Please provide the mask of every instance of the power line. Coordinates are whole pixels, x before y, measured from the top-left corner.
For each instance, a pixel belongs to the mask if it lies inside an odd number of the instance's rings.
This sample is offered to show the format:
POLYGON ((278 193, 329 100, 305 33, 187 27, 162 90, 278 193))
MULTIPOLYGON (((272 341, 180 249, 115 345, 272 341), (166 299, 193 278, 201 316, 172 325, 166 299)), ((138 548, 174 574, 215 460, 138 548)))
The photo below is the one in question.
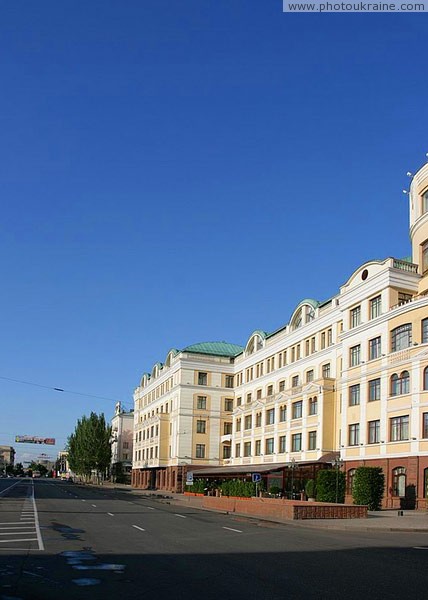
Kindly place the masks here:
POLYGON ((115 402, 122 402, 117 399, 86 393, 69 390, 63 388, 51 386, 44 385, 31 382, 24 380, 16 379, 0 376, 0 379, 16 383, 23 384, 50 390, 63 393, 81 396, 88 397, 115 402))

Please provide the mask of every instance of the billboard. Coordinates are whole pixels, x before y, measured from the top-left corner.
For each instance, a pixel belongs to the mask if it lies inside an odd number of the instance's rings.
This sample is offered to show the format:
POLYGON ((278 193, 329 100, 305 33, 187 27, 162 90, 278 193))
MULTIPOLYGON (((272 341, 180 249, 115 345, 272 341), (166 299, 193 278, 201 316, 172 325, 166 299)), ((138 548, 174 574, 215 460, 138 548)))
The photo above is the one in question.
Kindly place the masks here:
POLYGON ((18 443, 27 443, 38 444, 55 445, 55 438, 46 438, 34 436, 22 435, 18 435, 16 436, 15 437, 15 442, 18 443))

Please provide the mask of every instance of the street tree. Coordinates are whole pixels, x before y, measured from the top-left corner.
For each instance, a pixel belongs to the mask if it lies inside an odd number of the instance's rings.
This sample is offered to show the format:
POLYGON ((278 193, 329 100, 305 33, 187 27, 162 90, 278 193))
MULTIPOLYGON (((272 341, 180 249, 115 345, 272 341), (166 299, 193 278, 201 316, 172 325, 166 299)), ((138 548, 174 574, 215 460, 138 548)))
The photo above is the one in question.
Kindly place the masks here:
POLYGON ((98 479, 102 475, 107 471, 111 461, 111 446, 110 442, 111 434, 111 426, 107 425, 103 412, 99 415, 92 411, 89 417, 84 415, 78 420, 74 433, 69 436, 68 441, 68 460, 72 471, 86 480, 89 479, 94 470, 98 479))

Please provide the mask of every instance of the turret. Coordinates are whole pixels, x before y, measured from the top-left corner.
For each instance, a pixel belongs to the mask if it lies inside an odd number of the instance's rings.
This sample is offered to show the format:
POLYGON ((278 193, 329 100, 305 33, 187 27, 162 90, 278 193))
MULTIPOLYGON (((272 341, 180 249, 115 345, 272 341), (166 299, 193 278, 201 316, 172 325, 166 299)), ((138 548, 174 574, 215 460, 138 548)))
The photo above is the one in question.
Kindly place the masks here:
POLYGON ((412 262, 418 265, 418 272, 422 277, 419 286, 419 294, 428 294, 428 163, 427 163, 413 175, 411 183, 409 196, 410 204, 410 236, 412 247, 412 262))

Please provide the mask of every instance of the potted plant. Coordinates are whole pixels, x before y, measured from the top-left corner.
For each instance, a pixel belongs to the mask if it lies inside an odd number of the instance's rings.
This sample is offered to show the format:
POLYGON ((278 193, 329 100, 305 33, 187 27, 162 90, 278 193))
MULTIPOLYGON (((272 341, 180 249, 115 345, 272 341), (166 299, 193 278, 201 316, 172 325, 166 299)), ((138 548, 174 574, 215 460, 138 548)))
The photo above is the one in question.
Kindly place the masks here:
POLYGON ((315 482, 312 478, 306 482, 305 489, 305 491, 308 501, 315 501, 316 493, 316 489, 315 482))

